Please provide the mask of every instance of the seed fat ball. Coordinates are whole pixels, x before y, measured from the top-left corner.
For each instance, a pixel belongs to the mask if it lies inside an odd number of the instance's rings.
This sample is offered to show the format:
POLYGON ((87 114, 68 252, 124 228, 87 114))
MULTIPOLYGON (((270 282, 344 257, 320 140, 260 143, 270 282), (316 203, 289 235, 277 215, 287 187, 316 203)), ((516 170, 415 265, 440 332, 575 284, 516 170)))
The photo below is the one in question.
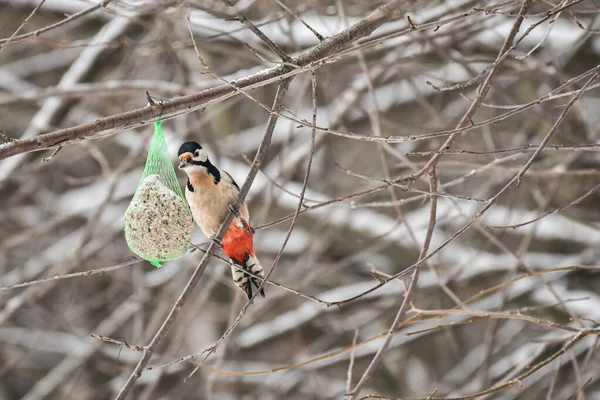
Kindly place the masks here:
POLYGON ((144 259, 165 261, 181 257, 188 249, 192 234, 193 222, 190 211, 185 200, 164 184, 158 175, 153 174, 145 178, 137 190, 124 216, 125 228, 124 226, 125 237, 131 250, 144 259))

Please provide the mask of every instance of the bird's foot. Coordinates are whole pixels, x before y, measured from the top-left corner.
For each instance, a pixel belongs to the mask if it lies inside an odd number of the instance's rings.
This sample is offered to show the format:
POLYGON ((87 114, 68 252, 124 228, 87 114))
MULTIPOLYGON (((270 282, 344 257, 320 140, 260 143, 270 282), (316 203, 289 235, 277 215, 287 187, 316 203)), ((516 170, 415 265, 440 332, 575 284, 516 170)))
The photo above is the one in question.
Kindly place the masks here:
POLYGON ((214 237, 211 237, 210 239, 217 247, 222 248, 222 244, 221 240, 216 238, 216 237, 212 236, 214 237))
POLYGON ((234 206, 230 204, 228 207, 229 211, 237 217, 241 217, 240 216, 239 210, 234 207, 234 206))

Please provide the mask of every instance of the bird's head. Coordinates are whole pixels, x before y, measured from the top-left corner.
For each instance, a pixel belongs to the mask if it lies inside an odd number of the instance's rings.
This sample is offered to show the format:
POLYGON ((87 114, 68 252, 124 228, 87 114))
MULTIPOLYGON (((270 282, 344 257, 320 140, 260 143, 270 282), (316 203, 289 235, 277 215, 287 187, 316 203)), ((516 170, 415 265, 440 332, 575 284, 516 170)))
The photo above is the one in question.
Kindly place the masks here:
POLYGON ((179 169, 186 170, 186 172, 190 171, 196 168, 207 168, 210 163, 208 159, 208 154, 205 149, 203 149, 201 145, 196 142, 184 142, 180 147, 178 151, 179 165, 179 169))

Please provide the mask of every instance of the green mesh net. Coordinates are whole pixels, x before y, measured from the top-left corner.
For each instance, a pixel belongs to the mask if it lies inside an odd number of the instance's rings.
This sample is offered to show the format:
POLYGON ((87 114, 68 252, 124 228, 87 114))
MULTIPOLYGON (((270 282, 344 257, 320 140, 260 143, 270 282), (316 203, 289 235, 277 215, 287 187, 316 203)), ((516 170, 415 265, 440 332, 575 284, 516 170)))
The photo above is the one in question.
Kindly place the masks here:
POLYGON ((158 120, 155 124, 155 130, 149 150, 145 167, 140 182, 124 216, 124 224, 125 237, 130 249, 140 257, 147 260, 157 267, 163 262, 179 258, 184 255, 189 247, 193 228, 193 219, 178 182, 168 151, 165 138, 162 129, 162 122, 158 120))

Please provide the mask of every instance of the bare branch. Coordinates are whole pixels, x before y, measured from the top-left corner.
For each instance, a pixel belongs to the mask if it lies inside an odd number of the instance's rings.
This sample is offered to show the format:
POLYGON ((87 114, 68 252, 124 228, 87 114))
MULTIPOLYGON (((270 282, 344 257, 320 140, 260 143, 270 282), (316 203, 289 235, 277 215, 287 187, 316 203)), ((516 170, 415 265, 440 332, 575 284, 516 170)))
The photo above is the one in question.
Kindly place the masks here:
MULTIPOLYGON (((97 119, 93 122, 26 139, 19 140, 0 146, 0 160, 19 154, 48 149, 60 145, 72 144, 93 136, 98 133, 109 130, 119 131, 123 129, 147 124, 152 122, 152 118, 159 116, 164 119, 178 112, 194 110, 218 98, 231 94, 235 90, 229 85, 223 85, 204 90, 196 94, 180 97, 165 103, 160 107, 150 105, 123 113, 97 119)), ((347 29, 326 39, 315 47, 293 58, 293 64, 303 67, 319 61, 357 40, 369 35, 388 20, 402 1, 398 0, 392 0, 391 2, 378 8, 366 18, 347 29)), ((294 69, 288 65, 280 65, 257 74, 237 80, 231 83, 241 89, 253 87, 272 80, 288 78, 294 69)))

